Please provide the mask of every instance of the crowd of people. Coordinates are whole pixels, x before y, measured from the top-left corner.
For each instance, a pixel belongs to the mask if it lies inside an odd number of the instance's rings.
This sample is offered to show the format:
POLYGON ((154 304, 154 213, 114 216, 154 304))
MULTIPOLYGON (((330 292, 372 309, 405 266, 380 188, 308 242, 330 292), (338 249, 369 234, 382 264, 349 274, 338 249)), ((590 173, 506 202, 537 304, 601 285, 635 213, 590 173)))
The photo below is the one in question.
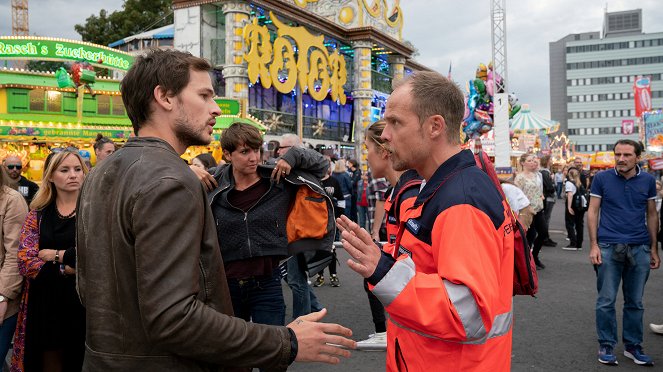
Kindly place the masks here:
POLYGON ((542 247, 558 245, 549 236, 551 212, 558 199, 564 205, 569 251, 582 249, 586 213, 590 246, 589 257, 597 273, 596 323, 600 363, 616 364, 615 298, 620 282, 624 281, 624 354, 638 364, 654 364, 642 349, 642 293, 650 270, 660 266, 657 247, 661 186, 637 165, 642 151, 639 144, 625 139, 615 145, 615 169, 589 175, 578 157, 570 164, 552 164, 549 157, 523 154, 514 178, 501 183, 507 201, 486 173, 475 166, 474 154, 461 146, 459 134, 464 111, 464 96, 456 84, 435 72, 419 72, 396 82, 383 117, 364 130, 363 146, 369 168, 362 172, 357 161, 319 152, 303 144, 299 136, 288 133, 265 149, 260 131, 250 124, 235 123, 221 133, 222 161, 203 153, 187 164, 180 156, 191 146, 209 145, 216 116, 220 115, 209 73, 213 67, 205 60, 183 52, 154 50, 138 57, 121 84, 122 97, 136 134, 118 151, 111 140, 98 136, 94 146, 98 162, 91 171, 76 148, 53 148, 45 163, 43 180, 39 186, 21 176, 22 160, 14 156, 5 157, 0 175, 0 219, 3 247, 0 251, 0 357, 5 357, 13 342, 11 371, 152 370, 176 371, 225 370, 285 370, 294 362, 338 363, 354 349, 386 350, 386 370, 510 371, 513 315, 514 235, 509 205, 526 228, 536 267, 543 270, 542 247), (341 325, 321 322, 327 312, 313 289, 326 284, 325 267, 331 287, 340 287, 335 246, 342 246, 352 258, 346 263, 363 283, 375 332, 359 343, 351 339, 353 331, 341 325), (287 320, 282 282, 292 290, 292 320, 287 320), (625 214, 639 226, 626 232, 614 216, 625 214))

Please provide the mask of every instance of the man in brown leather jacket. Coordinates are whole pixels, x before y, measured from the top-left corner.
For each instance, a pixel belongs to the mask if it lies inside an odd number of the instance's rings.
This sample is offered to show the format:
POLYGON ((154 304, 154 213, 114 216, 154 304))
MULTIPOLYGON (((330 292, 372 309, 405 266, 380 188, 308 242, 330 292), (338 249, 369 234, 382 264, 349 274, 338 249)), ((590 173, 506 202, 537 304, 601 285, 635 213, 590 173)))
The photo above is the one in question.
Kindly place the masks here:
POLYGON ((259 325, 234 318, 213 218, 202 186, 180 157, 189 145, 208 145, 219 109, 214 101, 209 62, 182 52, 155 50, 137 58, 121 84, 122 97, 137 136, 88 174, 79 199, 77 226, 78 288, 81 300, 86 309, 86 343, 84 371, 212 371, 244 367, 257 367, 267 370, 285 370, 294 360, 339 363, 339 356, 349 357, 349 352, 331 344, 354 348, 350 330, 339 325, 318 323, 325 311, 298 318, 286 327, 259 325))

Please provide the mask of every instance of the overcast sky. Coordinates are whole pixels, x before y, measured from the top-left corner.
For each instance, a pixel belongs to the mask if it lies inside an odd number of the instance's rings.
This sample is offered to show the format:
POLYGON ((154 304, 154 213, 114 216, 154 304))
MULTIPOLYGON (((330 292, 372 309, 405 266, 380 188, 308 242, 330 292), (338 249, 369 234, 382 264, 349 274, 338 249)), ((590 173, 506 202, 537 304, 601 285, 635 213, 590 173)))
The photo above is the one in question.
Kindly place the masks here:
MULTIPOLYGON (((507 60, 510 92, 515 92, 521 103, 529 103, 532 110, 545 116, 549 116, 549 85, 548 44, 572 33, 594 31, 601 31, 605 6, 612 12, 639 8, 643 9, 643 31, 647 33, 663 32, 663 7, 660 0, 624 0, 620 1, 590 0, 507 0, 507 60)), ((479 63, 487 64, 491 59, 491 39, 490 0, 400 0, 404 18, 403 38, 413 43, 420 53, 416 59, 421 63, 446 75, 451 62, 452 66, 452 77, 464 88, 467 81, 472 78, 479 63)), ((103 8, 110 12, 121 9, 124 0, 29 0, 30 14, 30 32, 36 35, 80 39, 74 28, 75 23, 84 23, 86 18, 103 8)), ((0 35, 9 35, 11 31, 10 0, 0 0, 0 35)))

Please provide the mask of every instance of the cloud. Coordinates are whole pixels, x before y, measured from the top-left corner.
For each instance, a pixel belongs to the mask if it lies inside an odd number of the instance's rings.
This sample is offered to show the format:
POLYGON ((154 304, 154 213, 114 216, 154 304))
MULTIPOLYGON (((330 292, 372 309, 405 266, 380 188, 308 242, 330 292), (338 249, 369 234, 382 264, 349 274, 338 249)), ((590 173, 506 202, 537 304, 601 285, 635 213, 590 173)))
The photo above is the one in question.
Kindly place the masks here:
MULTIPOLYGON (((80 35, 74 30, 74 25, 79 24, 84 24, 86 19, 93 14, 98 15, 101 9, 105 9, 110 12, 122 9, 123 0, 106 0, 100 1, 78 0, 29 0, 29 26, 31 35, 45 36, 81 40, 80 35)), ((8 0, 0 2, 0 35, 11 35, 11 23, 12 21, 10 1, 8 0)))
MULTIPOLYGON (((530 103, 532 110, 549 117, 549 43, 559 40, 569 34, 602 30, 605 2, 597 0, 580 1, 572 0, 542 1, 522 0, 509 0, 506 5, 508 90, 516 93, 522 103, 530 103)), ((448 71, 450 60, 453 66, 452 76, 463 88, 467 81, 474 78, 475 71, 479 63, 487 64, 491 59, 491 18, 489 1, 469 0, 454 2, 437 0, 431 1, 406 0, 400 2, 404 18, 403 37, 413 43, 421 54, 415 60, 445 75, 448 71)), ((610 1, 608 11, 643 9, 643 31, 650 33, 663 31, 660 21, 663 17, 663 8, 657 0, 625 1, 610 1)))

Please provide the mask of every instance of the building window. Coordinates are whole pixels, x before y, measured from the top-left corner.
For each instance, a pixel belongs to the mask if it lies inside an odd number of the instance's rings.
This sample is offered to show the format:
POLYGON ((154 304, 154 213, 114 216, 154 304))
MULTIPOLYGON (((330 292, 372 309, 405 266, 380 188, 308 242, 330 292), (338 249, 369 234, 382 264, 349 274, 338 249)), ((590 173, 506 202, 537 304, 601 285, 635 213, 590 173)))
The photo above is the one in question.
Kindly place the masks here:
POLYGON ((30 111, 45 111, 45 91, 42 89, 33 89, 29 91, 30 111))
POLYGON ((121 116, 125 115, 126 114, 124 104, 121 96, 112 96, 111 100, 112 102, 112 115, 121 116))
POLYGON ((60 113, 62 110, 62 93, 58 91, 48 91, 46 92, 47 96, 47 111, 52 112, 60 113))
POLYGON ((97 113, 100 115, 110 115, 110 96, 106 95, 98 95, 96 96, 97 102, 97 113))

